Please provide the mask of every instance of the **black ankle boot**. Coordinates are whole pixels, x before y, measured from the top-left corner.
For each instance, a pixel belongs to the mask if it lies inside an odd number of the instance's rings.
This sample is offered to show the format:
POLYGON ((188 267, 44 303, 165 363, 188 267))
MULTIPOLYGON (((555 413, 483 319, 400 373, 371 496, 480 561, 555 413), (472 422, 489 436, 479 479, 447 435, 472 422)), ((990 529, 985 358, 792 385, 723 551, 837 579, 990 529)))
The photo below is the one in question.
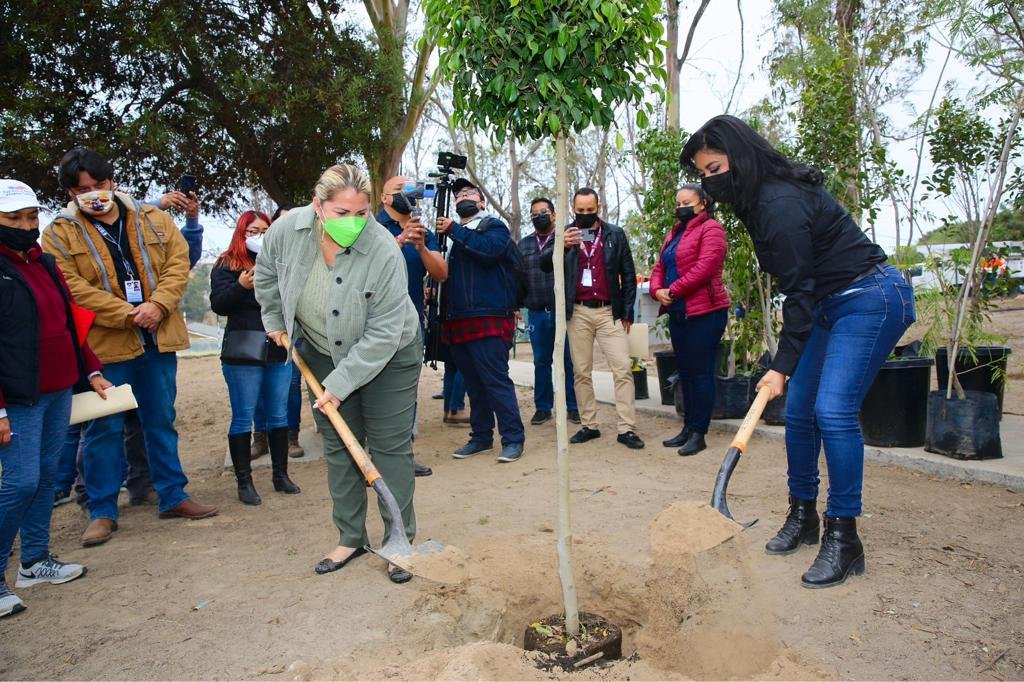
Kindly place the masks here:
POLYGON ((818 536, 820 528, 819 519, 816 510, 816 500, 803 500, 789 496, 790 507, 785 522, 774 538, 767 543, 765 549, 766 553, 773 555, 784 555, 794 553, 801 544, 813 545, 818 543, 818 536))
POLYGON ((802 586, 809 588, 824 588, 842 584, 849 575, 862 575, 865 570, 864 550, 856 529, 856 519, 852 517, 842 517, 824 516, 825 529, 822 538, 822 545, 816 558, 812 565, 802 577, 802 586))
POLYGON ((669 439, 662 441, 664 447, 677 448, 685 444, 692 433, 688 427, 684 427, 677 435, 669 439))
POLYGON ((261 505, 261 499, 254 487, 251 472, 251 438, 249 433, 232 435, 228 436, 229 450, 236 478, 238 491, 238 498, 243 504, 252 505, 261 505))
POLYGON ((268 431, 268 442, 272 465, 272 480, 275 491, 290 494, 296 494, 300 492, 300 488, 289 479, 287 470, 288 466, 288 452, 289 448, 287 427, 283 427, 268 431))
POLYGON ((706 449, 705 437, 704 434, 697 432, 691 432, 682 447, 677 451, 679 456, 689 456, 694 455, 706 449))

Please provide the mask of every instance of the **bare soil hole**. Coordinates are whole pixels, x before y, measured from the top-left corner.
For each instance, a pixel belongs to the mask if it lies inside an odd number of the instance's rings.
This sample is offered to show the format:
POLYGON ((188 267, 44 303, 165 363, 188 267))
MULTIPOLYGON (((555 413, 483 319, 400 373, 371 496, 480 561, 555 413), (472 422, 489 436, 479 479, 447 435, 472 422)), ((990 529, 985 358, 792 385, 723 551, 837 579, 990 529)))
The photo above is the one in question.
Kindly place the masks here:
POLYGON ((580 632, 578 637, 572 637, 566 633, 564 615, 558 614, 531 623, 526 627, 524 637, 524 649, 528 651, 539 651, 547 655, 542 667, 550 669, 556 666, 569 670, 599 661, 612 661, 622 658, 622 632, 621 628, 600 615, 584 612, 579 612, 580 632))

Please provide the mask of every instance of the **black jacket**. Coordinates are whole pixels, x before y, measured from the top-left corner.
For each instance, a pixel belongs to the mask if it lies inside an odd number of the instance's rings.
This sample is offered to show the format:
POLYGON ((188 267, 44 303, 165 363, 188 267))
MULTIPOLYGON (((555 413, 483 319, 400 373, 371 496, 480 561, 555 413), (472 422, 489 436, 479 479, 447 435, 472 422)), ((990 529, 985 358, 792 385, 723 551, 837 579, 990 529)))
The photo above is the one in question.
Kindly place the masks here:
MULTIPOLYGON (((39 385, 40 370, 39 365, 39 314, 33 290, 29 284, 7 258, 0 254, 0 353, 0 386, 6 403, 31 406, 36 404, 40 398, 39 385)), ((68 329, 76 341, 75 346, 79 371, 79 382, 75 387, 75 392, 87 389, 86 366, 75 327, 70 294, 58 273, 54 257, 45 253, 40 255, 38 262, 47 270, 59 290, 64 301, 68 329)))
MULTIPOLYGON (((634 310, 636 295, 636 276, 634 263, 626 234, 619 226, 601 221, 603 259, 610 293, 613 318, 617 320, 622 319, 632 322, 634 318, 634 310)), ((567 250, 564 257, 567 318, 571 318, 575 296, 576 286, 579 275, 579 246, 567 250)), ((540 260, 540 268, 546 272, 553 272, 553 249, 546 249, 540 260)))
POLYGON ((748 215, 740 216, 751 237, 761 269, 775 277, 786 299, 783 305, 783 322, 778 351, 770 367, 788 376, 793 374, 812 328, 816 303, 829 294, 842 289, 872 266, 886 261, 883 249, 869 240, 850 215, 822 186, 772 180, 762 186, 758 202, 748 215))
MULTIPOLYGON (((265 331, 261 316, 260 306, 256 299, 254 289, 247 289, 237 282, 242 270, 230 270, 225 266, 217 264, 211 271, 211 282, 210 299, 211 309, 218 315, 227 317, 227 324, 225 328, 225 336, 236 330, 265 331)), ((269 353, 268 362, 283 362, 288 358, 285 350, 271 343, 269 353)))

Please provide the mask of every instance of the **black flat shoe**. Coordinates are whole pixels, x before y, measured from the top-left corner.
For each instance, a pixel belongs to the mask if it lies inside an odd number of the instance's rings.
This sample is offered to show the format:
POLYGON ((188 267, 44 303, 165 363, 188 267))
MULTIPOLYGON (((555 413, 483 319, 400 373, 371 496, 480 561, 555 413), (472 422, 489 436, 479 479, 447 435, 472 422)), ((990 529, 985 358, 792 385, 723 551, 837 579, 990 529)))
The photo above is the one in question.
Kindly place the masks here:
POLYGON ((631 449, 642 449, 646 446, 641 438, 632 431, 617 436, 617 442, 622 444, 631 449))
POLYGON ((679 434, 669 439, 662 441, 663 447, 678 448, 686 443, 691 434, 690 428, 684 427, 679 434))
POLYGON ((350 556, 340 562, 336 562, 328 558, 322 559, 315 567, 315 573, 320 574, 324 574, 336 571, 342 568, 354 559, 362 555, 366 554, 367 550, 364 548, 357 548, 350 556))
POLYGON ((705 435, 698 432, 691 432, 687 440, 678 451, 678 455, 683 456, 692 456, 706 449, 705 435))
POLYGON ((573 444, 580 444, 600 437, 602 433, 597 429, 593 429, 583 426, 578 432, 571 437, 569 442, 573 444))
POLYGON ((580 414, 578 410, 569 410, 567 414, 567 420, 575 424, 581 424, 581 419, 580 414))
POLYGON ((388 569, 388 576, 390 581, 396 584, 400 584, 408 582, 413 578, 413 574, 399 567, 395 567, 394 569, 388 569))
POLYGON ((421 464, 414 459, 414 476, 418 477, 422 477, 431 476, 433 472, 431 467, 421 464))

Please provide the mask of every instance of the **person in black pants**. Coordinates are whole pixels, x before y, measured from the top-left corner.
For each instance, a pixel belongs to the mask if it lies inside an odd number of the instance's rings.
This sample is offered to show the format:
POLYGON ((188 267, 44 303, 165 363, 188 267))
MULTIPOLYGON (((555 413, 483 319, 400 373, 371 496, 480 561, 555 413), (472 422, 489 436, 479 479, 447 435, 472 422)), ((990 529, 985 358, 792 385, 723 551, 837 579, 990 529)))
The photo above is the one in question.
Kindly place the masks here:
POLYGON ((787 377, 786 432, 790 509, 781 531, 765 546, 768 554, 786 554, 818 541, 819 522, 816 511, 819 451, 823 447, 830 476, 821 550, 801 581, 806 588, 835 586, 865 570, 864 549, 856 529, 856 517, 861 514, 864 449, 858 416, 864 397, 884 361, 915 317, 913 291, 896 269, 887 265, 883 250, 868 239, 846 210, 824 188, 822 171, 793 163, 742 121, 726 114, 711 119, 687 141, 679 162, 702 176, 702 187, 715 200, 732 206, 750 234, 761 268, 775 277, 785 298, 778 351, 757 389, 768 387, 772 399, 782 394, 787 377))
POLYGON ((251 460, 251 435, 257 400, 261 400, 267 424, 267 439, 271 457, 273 485, 276 491, 291 494, 299 493, 301 489, 288 478, 288 434, 287 411, 291 369, 285 349, 270 341, 265 335, 260 306, 255 297, 253 268, 270 222, 266 215, 249 210, 240 215, 229 247, 218 259, 211 272, 210 304, 214 313, 228 317, 221 355, 222 367, 232 407, 232 417, 228 432, 228 446, 236 478, 239 500, 248 505, 260 505, 261 499, 253 486, 251 460))
POLYGON ((651 274, 650 295, 661 304, 658 314, 669 314, 669 328, 684 399, 684 427, 678 435, 662 442, 667 447, 679 447, 679 456, 694 455, 707 448, 704 437, 708 431, 715 399, 715 368, 720 342, 725 329, 730 301, 722 282, 722 275, 727 249, 726 231, 711 215, 713 202, 699 185, 687 184, 678 190, 676 196, 676 224, 665 237, 661 253, 651 274))

